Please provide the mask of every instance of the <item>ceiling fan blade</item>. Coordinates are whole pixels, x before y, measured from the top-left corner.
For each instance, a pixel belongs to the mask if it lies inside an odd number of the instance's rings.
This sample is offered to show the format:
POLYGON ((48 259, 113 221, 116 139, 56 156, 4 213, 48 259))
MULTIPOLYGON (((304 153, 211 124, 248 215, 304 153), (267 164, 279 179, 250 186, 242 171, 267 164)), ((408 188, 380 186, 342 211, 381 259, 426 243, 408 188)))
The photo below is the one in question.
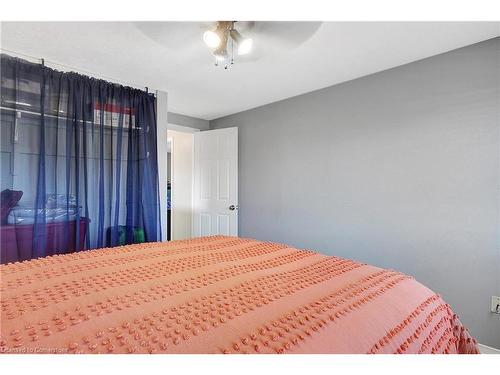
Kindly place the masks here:
POLYGON ((244 37, 252 38, 254 43, 252 52, 244 56, 237 56, 238 63, 252 62, 278 54, 287 52, 298 47, 312 37, 320 27, 323 22, 298 22, 264 21, 246 21, 244 22, 237 22, 235 26, 244 37))
POLYGON ((265 38, 270 41, 278 42, 284 46, 292 47, 297 47, 312 37, 321 26, 322 22, 304 22, 282 21, 244 21, 242 22, 237 22, 235 26, 243 35, 254 38, 255 41, 265 38))
POLYGON ((204 45, 202 38, 204 32, 214 26, 216 22, 134 22, 134 24, 145 36, 166 48, 177 51, 183 51, 195 48, 199 48, 200 45, 204 45))

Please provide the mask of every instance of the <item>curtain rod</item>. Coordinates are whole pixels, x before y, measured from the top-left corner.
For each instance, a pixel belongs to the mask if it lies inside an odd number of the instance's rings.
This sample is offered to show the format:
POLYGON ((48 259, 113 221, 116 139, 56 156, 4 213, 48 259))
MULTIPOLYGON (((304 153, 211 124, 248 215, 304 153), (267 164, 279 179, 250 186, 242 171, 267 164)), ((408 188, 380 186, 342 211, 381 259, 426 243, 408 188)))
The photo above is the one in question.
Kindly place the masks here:
POLYGON ((163 91, 158 89, 153 89, 152 93, 148 86, 143 86, 133 83, 105 76, 101 74, 95 73, 78 68, 63 64, 58 63, 47 59, 34 56, 10 50, 4 48, 0 48, 0 51, 11 54, 17 55, 18 57, 22 57, 34 60, 43 65, 47 66, 47 63, 64 68, 70 69, 70 70, 75 72, 84 74, 118 83, 124 84, 124 85, 140 89, 152 94, 156 95, 155 91, 163 91))

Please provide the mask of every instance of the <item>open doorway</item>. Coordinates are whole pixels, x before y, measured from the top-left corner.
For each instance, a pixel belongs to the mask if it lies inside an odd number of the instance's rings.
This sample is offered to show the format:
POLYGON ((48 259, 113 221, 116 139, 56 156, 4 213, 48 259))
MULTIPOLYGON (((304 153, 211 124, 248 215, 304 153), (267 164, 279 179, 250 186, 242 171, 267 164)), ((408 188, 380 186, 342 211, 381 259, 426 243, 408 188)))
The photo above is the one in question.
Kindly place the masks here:
POLYGON ((193 133, 199 130, 196 129, 169 124, 167 131, 167 218, 168 222, 167 229, 167 240, 177 240, 188 239, 192 237, 193 193, 193 148, 194 144, 193 133))

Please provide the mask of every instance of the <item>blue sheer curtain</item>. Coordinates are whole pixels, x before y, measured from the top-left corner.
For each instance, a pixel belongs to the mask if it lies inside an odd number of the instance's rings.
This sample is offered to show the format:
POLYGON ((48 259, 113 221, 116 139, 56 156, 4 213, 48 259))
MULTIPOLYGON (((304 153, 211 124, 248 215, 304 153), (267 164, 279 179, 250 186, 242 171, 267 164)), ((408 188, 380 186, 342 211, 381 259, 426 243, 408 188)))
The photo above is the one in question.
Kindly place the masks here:
POLYGON ((2 194, 8 190, 21 192, 22 197, 16 206, 9 207, 8 217, 2 219, 2 246, 10 246, 13 253, 12 237, 15 233, 18 261, 50 255, 137 242, 161 240, 158 177, 155 96, 146 92, 73 73, 65 73, 38 64, 1 54, 2 156, 2 194))

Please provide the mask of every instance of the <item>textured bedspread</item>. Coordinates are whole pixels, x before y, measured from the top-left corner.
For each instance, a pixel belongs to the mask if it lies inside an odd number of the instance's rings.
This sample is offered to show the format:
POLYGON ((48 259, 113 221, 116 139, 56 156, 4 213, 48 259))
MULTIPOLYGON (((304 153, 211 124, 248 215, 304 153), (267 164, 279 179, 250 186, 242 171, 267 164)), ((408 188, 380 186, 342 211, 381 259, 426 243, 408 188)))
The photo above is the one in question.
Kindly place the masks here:
POLYGON ((281 244, 262 242, 255 240, 218 236, 166 243, 152 243, 88 251, 5 265, 1 265, 1 351, 8 353, 477 353, 477 346, 446 303, 439 296, 407 275, 340 258, 321 255, 311 251, 294 249, 281 244))

